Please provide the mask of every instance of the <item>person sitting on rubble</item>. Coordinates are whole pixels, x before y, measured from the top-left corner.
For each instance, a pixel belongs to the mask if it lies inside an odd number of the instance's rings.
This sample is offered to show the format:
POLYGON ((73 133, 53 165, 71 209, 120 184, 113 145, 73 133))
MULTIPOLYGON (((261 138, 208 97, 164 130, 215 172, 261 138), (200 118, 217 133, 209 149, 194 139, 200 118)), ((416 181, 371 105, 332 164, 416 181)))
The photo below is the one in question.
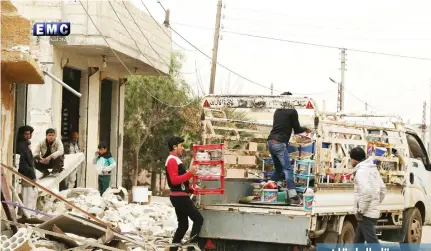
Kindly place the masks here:
MULTIPOLYGON (((200 233, 204 219, 191 199, 190 199, 189 194, 192 190, 190 186, 189 181, 197 171, 197 167, 193 166, 189 171, 186 170, 180 158, 184 150, 183 144, 184 138, 173 136, 168 141, 168 146, 170 153, 165 163, 167 182, 171 191, 170 196, 170 200, 176 212, 178 223, 178 227, 174 235, 172 243, 175 244, 180 244, 189 227, 188 220, 189 216, 193 223, 193 225, 190 236, 189 242, 194 242, 200 233)), ((172 247, 168 250, 173 251, 178 250, 178 247, 172 247)))
MULTIPOLYGON (((36 181, 36 172, 35 172, 33 155, 30 148, 30 140, 32 128, 29 126, 21 126, 18 130, 17 141, 16 146, 17 150, 16 153, 20 155, 18 172, 31 180, 36 181)), ((21 183, 21 193, 23 201, 24 206, 30 209, 36 209, 36 205, 38 194, 38 189, 26 181, 22 180, 21 183)))
MULTIPOLYGON (((274 163, 275 170, 270 178, 270 182, 276 182, 280 180, 283 172, 285 176, 288 194, 286 203, 291 204, 302 204, 301 198, 297 195, 296 188, 296 184, 294 180, 294 175, 288 150, 289 141, 293 130, 295 134, 305 133, 309 133, 312 131, 305 127, 301 127, 299 122, 298 113, 295 109, 276 109, 273 118, 273 126, 268 138, 268 148, 274 163)), ((289 91, 281 94, 282 95, 293 95, 289 91)))
POLYGON ((111 152, 108 151, 108 147, 105 143, 101 142, 98 146, 98 151, 96 151, 95 156, 93 160, 93 163, 96 167, 96 169, 98 173, 98 183, 99 191, 101 195, 109 188, 111 179, 111 171, 116 167, 116 163, 113 157, 112 156, 111 152))
POLYGON ((62 172, 64 164, 64 149, 63 144, 60 139, 56 138, 56 132, 53 128, 46 129, 46 139, 38 143, 34 152, 33 153, 35 160, 35 168, 41 172, 42 172, 44 178, 50 174, 48 169, 52 169, 53 174, 62 172))

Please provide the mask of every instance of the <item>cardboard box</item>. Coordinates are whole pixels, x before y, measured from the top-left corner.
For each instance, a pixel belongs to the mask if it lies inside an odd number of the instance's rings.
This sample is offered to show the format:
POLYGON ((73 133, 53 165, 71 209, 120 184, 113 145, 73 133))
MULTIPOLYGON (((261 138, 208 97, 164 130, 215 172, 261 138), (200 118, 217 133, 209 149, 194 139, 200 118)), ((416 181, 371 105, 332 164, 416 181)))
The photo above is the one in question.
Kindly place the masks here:
POLYGON ((233 165, 237 164, 237 156, 235 155, 224 155, 224 160, 225 164, 233 165))
POLYGON ((238 156, 238 164, 241 165, 256 165, 256 157, 254 156, 238 156))

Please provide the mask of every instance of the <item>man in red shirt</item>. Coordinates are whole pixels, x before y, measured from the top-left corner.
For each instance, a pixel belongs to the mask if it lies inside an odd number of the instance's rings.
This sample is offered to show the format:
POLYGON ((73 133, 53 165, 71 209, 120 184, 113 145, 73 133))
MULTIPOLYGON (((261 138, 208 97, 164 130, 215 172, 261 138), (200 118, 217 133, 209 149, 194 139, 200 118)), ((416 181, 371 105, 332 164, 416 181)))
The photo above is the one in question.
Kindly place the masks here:
MULTIPOLYGON (((193 222, 193 226, 190 236, 190 242, 193 242, 200 232, 203 222, 203 218, 195 205, 188 195, 192 190, 190 186, 189 181, 197 171, 197 167, 193 167, 188 171, 186 170, 180 158, 184 150, 183 144, 184 138, 173 136, 168 141, 168 145, 170 152, 170 154, 166 161, 165 168, 166 166, 167 179, 168 185, 171 190, 170 199, 176 213, 178 221, 178 227, 174 235, 172 243, 180 244, 189 227, 188 220, 189 216, 193 222)), ((178 250, 178 247, 171 247, 169 251, 174 251, 178 250)))

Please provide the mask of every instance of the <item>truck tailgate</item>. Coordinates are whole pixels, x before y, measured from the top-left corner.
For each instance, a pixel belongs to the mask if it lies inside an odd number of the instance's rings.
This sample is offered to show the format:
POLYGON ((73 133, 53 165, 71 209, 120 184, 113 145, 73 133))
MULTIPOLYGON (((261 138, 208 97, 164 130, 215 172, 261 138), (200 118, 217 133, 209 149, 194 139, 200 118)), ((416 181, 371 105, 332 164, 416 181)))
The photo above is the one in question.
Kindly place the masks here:
POLYGON ((308 231, 310 224, 310 212, 304 211, 302 207, 276 206, 244 205, 246 204, 231 203, 233 204, 226 204, 202 205, 200 210, 204 218, 204 224, 199 237, 208 238, 238 240, 261 242, 304 245, 308 245, 308 231))

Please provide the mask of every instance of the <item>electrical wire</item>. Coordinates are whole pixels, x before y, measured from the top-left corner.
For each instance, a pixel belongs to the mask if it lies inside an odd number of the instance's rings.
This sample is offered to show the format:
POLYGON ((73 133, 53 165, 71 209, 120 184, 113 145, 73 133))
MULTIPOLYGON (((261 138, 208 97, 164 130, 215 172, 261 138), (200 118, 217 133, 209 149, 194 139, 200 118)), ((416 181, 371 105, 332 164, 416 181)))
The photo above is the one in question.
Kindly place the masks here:
MULTIPOLYGON (((146 40, 150 47, 159 57, 165 64, 166 66, 170 67, 171 65, 166 62, 166 61, 160 54, 157 50, 155 50, 147 36, 144 33, 137 22, 136 21, 132 14, 129 10, 125 2, 123 1, 121 1, 123 4, 126 10, 129 14, 135 24, 139 30, 146 40)), ((126 29, 125 25, 122 23, 119 17, 109 0, 108 0, 113 10, 116 14, 121 23, 125 29, 126 29)), ((128 31, 129 35, 131 34, 128 31)), ((133 39, 132 35, 131 38, 133 39)))
MULTIPOLYGON (((425 57, 420 57, 404 55, 398 54, 388 53, 359 49, 343 47, 327 45, 325 45, 314 43, 299 41, 292 40, 280 38, 266 36, 240 32, 228 30, 223 30, 224 33, 251 37, 256 38, 271 40, 282 42, 287 42, 292 43, 312 46, 319 47, 334 49, 338 49, 343 48, 350 51, 366 53, 379 55, 396 57, 412 59, 431 61, 431 58, 425 57)), ((215 30, 212 28, 192 25, 188 24, 178 23, 172 23, 174 24, 200 29, 211 30, 215 30)))
MULTIPOLYGON (((373 109, 379 112, 383 112, 381 110, 369 104, 369 102, 367 102, 361 99, 354 94, 350 91, 344 87, 344 91, 351 95, 351 96, 359 101, 364 104, 365 104, 371 108, 375 108, 373 109)), ((335 83, 331 81, 331 83, 333 83, 338 86, 339 83, 335 83)))
MULTIPOLYGON (((144 2, 141 0, 141 4, 142 3, 144 7, 147 11, 150 16, 159 27, 162 31, 172 42, 174 44, 180 48, 181 49, 185 51, 193 51, 195 50, 190 50, 186 49, 175 42, 172 38, 157 21, 151 13, 144 2)), ((166 12, 165 8, 164 11, 166 12)))
MULTIPOLYGON (((216 64, 220 66, 226 70, 243 79, 251 83, 267 89, 270 90, 272 89, 269 87, 252 80, 236 72, 224 65, 216 61, 216 64)), ((210 60, 212 60, 212 57, 207 54, 200 49, 183 36, 176 31, 171 25, 169 25, 170 29, 181 38, 198 51, 210 60)), ((315 95, 320 94, 326 92, 325 90, 324 92, 301 94, 298 93, 298 95, 315 95)), ((166 10, 161 2, 159 1, 160 6, 166 11, 166 10)), ((283 92, 285 91, 274 89, 272 90, 274 91, 283 92)), ((151 17, 151 14, 148 8, 146 8, 150 15, 151 17)), ((143 0, 141 0, 144 5, 143 0)))
POLYGON ((314 43, 298 41, 279 38, 264 36, 251 34, 232 31, 223 31, 226 33, 234 34, 244 36, 271 40, 283 42, 287 42, 292 43, 306 45, 319 47, 335 49, 339 49, 343 48, 350 51, 365 53, 372 54, 388 56, 412 59, 421 60, 431 61, 431 58, 426 57, 422 57, 410 56, 398 54, 388 53, 358 49, 346 47, 333 46, 329 45, 325 45, 314 43))
MULTIPOLYGON (((100 29, 99 29, 87 10, 81 0, 78 0, 90 20, 103 39, 116 57, 124 67, 129 73, 130 75, 134 76, 134 75, 125 64, 118 55, 116 51, 111 46, 106 38, 102 33, 100 29)), ((162 104, 171 107, 178 108, 182 108, 187 106, 194 102, 192 101, 184 105, 179 105, 181 106, 167 104, 156 97, 149 91, 145 87, 142 83, 142 88, 153 98, 162 104)), ((138 50, 140 50, 139 48, 138 46, 138 50)), ((156 67, 155 69, 158 71, 156 67)))
MULTIPOLYGON (((135 18, 134 18, 132 13, 129 10, 125 2, 123 1, 121 1, 135 24, 139 30, 146 40, 150 47, 157 55, 163 62, 166 66, 170 68, 171 66, 153 46, 148 38, 142 30, 138 23, 137 23, 135 18)), ((125 28, 132 40, 134 40, 135 44, 137 45, 137 44, 133 37, 127 30, 127 29, 124 24, 120 19, 117 13, 116 14, 117 16, 120 21, 121 25, 125 28)), ((114 12, 116 12, 111 3, 110 4, 114 12)), ((180 71, 180 73, 185 74, 193 74, 191 73, 185 73, 180 71)), ((141 54, 143 54, 142 52, 141 50, 141 54)))

